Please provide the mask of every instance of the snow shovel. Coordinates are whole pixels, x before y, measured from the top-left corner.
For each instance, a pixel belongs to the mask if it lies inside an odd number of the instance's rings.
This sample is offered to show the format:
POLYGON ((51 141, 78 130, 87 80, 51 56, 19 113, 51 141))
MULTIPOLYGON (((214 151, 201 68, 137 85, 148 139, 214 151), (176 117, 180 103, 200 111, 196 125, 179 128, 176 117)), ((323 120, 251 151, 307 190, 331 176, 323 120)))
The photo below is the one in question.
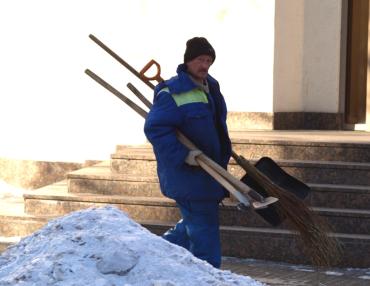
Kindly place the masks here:
MULTIPOLYGON (((303 200, 307 197, 311 190, 307 185, 287 173, 280 167, 269 157, 262 157, 255 163, 254 167, 256 168, 266 176, 273 182, 281 188, 289 192, 298 198, 303 200)), ((268 194, 264 188, 250 175, 250 164, 243 156, 239 156, 233 152, 232 156, 236 161, 247 173, 240 180, 256 191, 264 197, 268 196, 268 194)), ((279 212, 276 205, 272 205, 267 208, 258 210, 255 211, 269 223, 274 226, 278 226, 287 218, 279 212)))

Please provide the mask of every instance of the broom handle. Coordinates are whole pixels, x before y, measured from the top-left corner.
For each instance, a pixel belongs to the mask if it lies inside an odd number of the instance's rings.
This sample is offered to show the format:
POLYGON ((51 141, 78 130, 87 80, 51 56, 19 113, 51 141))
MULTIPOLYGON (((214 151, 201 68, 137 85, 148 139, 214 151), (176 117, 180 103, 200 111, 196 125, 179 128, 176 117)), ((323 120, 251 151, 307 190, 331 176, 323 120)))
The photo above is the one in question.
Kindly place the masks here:
POLYGON ((242 167, 247 173, 252 174, 253 170, 254 171, 258 172, 259 176, 261 176, 265 179, 263 180, 267 180, 272 181, 262 173, 253 165, 246 159, 242 156, 239 155, 232 150, 232 154, 231 155, 238 165, 242 167))
POLYGON ((231 155, 233 158, 237 163, 237 164, 241 166, 245 169, 243 166, 244 165, 242 160, 238 154, 232 150, 231 153, 231 155))
MULTIPOLYGON (((218 182, 243 203, 247 206, 251 205, 248 200, 245 196, 248 196, 255 191, 251 190, 245 184, 242 188, 242 184, 234 184, 235 181, 240 182, 220 166, 209 158, 204 154, 200 154, 202 155, 197 156, 197 161, 202 168, 218 182), (218 172, 222 170, 222 176, 218 172), (236 188, 240 188, 242 190, 237 190, 236 188), (233 182, 228 181, 232 180, 233 182), (245 191, 246 193, 242 192, 245 191)), ((145 119, 148 113, 134 103, 112 86, 97 75, 88 69, 84 72, 105 88, 111 92, 123 101, 145 119)), ((265 199, 256 192, 260 197, 255 196, 251 197, 253 202, 252 205, 256 209, 267 206, 266 205, 265 199)), ((177 131, 177 135, 180 142, 184 144, 187 148, 192 149, 196 149, 196 147, 188 138, 184 136, 181 132, 177 131)), ((269 201, 268 204, 276 201, 269 201)))

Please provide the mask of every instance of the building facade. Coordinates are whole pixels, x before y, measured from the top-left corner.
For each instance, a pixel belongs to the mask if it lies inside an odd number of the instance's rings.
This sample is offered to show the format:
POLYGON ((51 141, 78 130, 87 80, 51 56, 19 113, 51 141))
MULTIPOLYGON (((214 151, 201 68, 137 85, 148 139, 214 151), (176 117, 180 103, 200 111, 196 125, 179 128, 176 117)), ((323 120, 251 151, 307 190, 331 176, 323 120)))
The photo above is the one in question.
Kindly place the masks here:
POLYGON ((331 130, 344 129, 352 130, 357 129, 368 130, 370 121, 370 108, 367 84, 368 70, 368 42, 369 0, 331 0, 327 1, 313 0, 275 0, 275 33, 273 87, 273 110, 271 117, 263 116, 271 121, 271 129, 327 129, 331 130))

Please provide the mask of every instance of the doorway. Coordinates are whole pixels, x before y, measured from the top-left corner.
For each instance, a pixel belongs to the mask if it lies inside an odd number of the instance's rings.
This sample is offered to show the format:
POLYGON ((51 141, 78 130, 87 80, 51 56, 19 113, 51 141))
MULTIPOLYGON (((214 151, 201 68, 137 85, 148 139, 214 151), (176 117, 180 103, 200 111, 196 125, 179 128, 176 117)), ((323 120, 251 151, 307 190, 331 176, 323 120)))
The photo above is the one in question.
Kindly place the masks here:
POLYGON ((345 124, 366 124, 366 120, 370 121, 370 98, 369 94, 370 90, 370 78, 369 73, 370 73, 368 61, 369 57, 368 45, 369 39, 369 0, 348 0, 348 20, 347 43, 346 83, 345 102, 345 124))

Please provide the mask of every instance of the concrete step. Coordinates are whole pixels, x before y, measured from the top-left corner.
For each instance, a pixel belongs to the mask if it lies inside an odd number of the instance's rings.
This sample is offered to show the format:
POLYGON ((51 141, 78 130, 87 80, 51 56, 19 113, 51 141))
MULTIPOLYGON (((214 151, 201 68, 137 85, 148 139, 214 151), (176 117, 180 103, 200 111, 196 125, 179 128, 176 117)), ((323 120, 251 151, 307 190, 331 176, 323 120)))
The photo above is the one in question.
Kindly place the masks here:
MULTIPOLYGON (((139 196, 162 197, 160 190, 157 176, 132 175, 128 175, 124 173, 118 173, 112 172, 109 166, 109 161, 105 163, 71 172, 68 176, 68 184, 69 192, 78 193, 92 193, 104 195, 116 195, 139 196)), ((307 203, 312 206, 324 207, 359 209, 368 209, 370 204, 370 186, 343 185, 323 184, 309 184, 312 190, 311 194, 307 199, 307 203)))
MULTIPOLYGON (((289 131, 266 130, 262 131, 248 131, 236 132, 230 131, 230 135, 234 151, 248 158, 259 158, 264 156, 268 156, 277 160, 291 160, 331 161, 362 162, 366 163, 370 161, 370 133, 366 132, 346 131, 289 131)), ((122 145, 118 145, 116 149, 116 153, 123 153, 128 146, 122 145)), ((141 146, 135 146, 135 148, 147 149, 151 149, 151 144, 144 144, 141 146)))
POLYGON ((0 215, 0 219, 1 223, 0 228, 0 237, 22 237, 27 235, 35 231, 44 225, 53 216, 46 217, 42 217, 30 215, 24 213, 17 215, 8 215, 4 214, 0 215))
POLYGON ((69 192, 78 193, 91 193, 108 195, 149 196, 155 197, 162 196, 160 192, 158 180, 157 176, 146 176, 145 174, 139 175, 132 175, 124 173, 118 173, 112 172, 108 161, 104 162, 104 163, 72 172, 67 175, 69 192))
POLYGON ((370 186, 347 185, 319 184, 309 184, 312 191, 307 200, 309 205, 317 207, 327 207, 349 209, 370 209, 370 186))
POLYGON ((25 212, 30 215, 39 216, 59 216, 74 211, 94 206, 102 206, 107 204, 111 204, 116 206, 130 214, 133 219, 137 220, 141 219, 146 220, 158 220, 162 219, 165 221, 172 222, 179 219, 179 214, 175 204, 172 200, 165 198, 157 197, 153 197, 148 200, 147 197, 120 196, 116 195, 112 196, 100 195, 85 193, 69 193, 66 186, 63 190, 54 188, 50 186, 32 192, 24 194, 24 200, 25 212))
MULTIPOLYGON (((234 257, 259 259, 263 260, 276 261, 300 264, 310 264, 311 262, 302 251, 303 247, 297 238, 297 234, 287 230, 281 229, 244 227, 236 226, 221 226, 222 255, 234 257)), ((370 255, 363 255, 370 252, 370 235, 358 235, 334 233, 333 236, 336 237, 341 244, 343 249, 343 255, 341 261, 334 265, 338 267, 365 268, 370 267, 370 255)), ((151 221, 145 222, 143 220, 142 224, 151 231, 159 235, 163 234, 167 229, 173 226, 173 224, 167 224, 160 222, 151 221)))
MULTIPOLYGON (((163 197, 155 197, 109 196, 86 193, 69 193, 66 189, 57 191, 51 188, 45 188, 42 190, 36 191, 24 195, 25 201, 25 212, 30 215, 39 216, 57 216, 61 215, 84 208, 95 206, 101 206, 107 204, 112 204, 129 213, 132 218, 136 220, 161 220, 165 222, 177 222, 180 218, 179 212, 174 201, 163 197)), ((341 209, 321 208, 312 208, 315 212, 326 219, 330 224, 335 232, 368 234, 370 227, 370 210, 341 209)), ((225 201, 225 206, 220 208, 220 223, 223 225, 234 225, 248 227, 270 227, 258 214, 251 210, 244 212, 237 211, 235 202, 225 201)), ((286 224, 281 227, 286 229, 286 224)))
MULTIPOLYGON (((336 184, 357 185, 370 186, 370 163, 347 162, 337 161, 325 161, 275 160, 275 162, 289 174, 306 183, 327 184, 336 184)), ((154 177, 157 175, 156 170, 156 162, 153 154, 149 152, 140 153, 136 150, 132 153, 130 148, 126 148, 124 152, 111 155, 111 168, 113 172, 134 176, 147 176, 154 177)), ((228 171, 236 177, 240 178, 246 173, 240 166, 236 164, 234 160, 230 160, 228 171)), ((250 162, 255 163, 254 159, 250 162)))
POLYGON ((330 142, 327 137, 318 141, 309 137, 275 138, 264 135, 259 136, 255 133, 248 134, 238 133, 240 134, 234 132, 232 138, 233 150, 247 158, 251 156, 255 158, 266 156, 273 158, 276 160, 294 160, 329 161, 360 162, 370 162, 370 142, 337 142, 330 142))
POLYGON ((111 155, 111 160, 110 162, 112 171, 118 173, 123 173, 133 175, 138 175, 142 174, 150 176, 156 176, 156 159, 151 149, 147 148, 139 148, 126 146, 124 147, 116 146, 119 151, 111 155))
MULTIPOLYGON (((0 237, 4 242, 7 238, 11 239, 13 237, 17 238, 22 237, 31 233, 43 226, 53 216, 43 216, 45 217, 30 215, 25 213, 24 208, 24 201, 23 197, 9 197, 0 199, 0 237)), ((64 187, 67 186, 64 181, 64 187)))

